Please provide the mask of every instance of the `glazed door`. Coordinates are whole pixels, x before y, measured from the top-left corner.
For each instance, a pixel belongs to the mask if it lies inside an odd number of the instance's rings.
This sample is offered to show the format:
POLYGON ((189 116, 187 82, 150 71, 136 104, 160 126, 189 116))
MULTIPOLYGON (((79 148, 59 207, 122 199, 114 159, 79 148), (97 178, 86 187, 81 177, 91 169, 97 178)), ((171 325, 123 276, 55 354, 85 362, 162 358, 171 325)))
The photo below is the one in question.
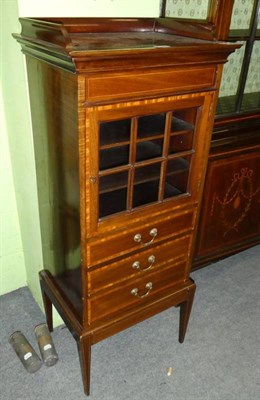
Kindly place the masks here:
POLYGON ((159 206, 163 210, 187 203, 197 201, 201 174, 207 153, 206 137, 209 133, 207 128, 208 120, 209 105, 212 99, 212 94, 203 94, 180 96, 104 106, 97 107, 89 111, 90 120, 89 129, 91 151, 89 168, 90 174, 88 181, 90 204, 89 214, 92 228, 98 231, 117 220, 117 225, 127 217, 128 224, 132 219, 139 218, 148 210, 151 215, 159 206))

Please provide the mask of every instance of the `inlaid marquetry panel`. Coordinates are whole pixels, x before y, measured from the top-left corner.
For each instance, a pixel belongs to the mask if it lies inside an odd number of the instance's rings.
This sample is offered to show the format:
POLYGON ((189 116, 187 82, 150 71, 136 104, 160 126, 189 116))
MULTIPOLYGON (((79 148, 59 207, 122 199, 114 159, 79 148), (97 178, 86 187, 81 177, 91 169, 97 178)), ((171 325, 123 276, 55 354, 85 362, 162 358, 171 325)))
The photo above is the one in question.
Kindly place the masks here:
POLYGON ((215 84, 216 68, 212 66, 208 67, 188 69, 180 68, 172 70, 160 72, 143 72, 139 74, 135 73, 121 74, 105 74, 101 77, 91 77, 87 82, 87 102, 93 102, 102 101, 138 95, 146 96, 155 93, 176 92, 180 90, 195 90, 199 88, 212 88, 215 84))
POLYGON ((200 237, 198 247, 198 255, 202 256, 213 253, 221 249, 222 251, 230 246, 243 242, 260 234, 260 177, 259 173, 260 169, 260 156, 258 152, 229 157, 218 160, 213 160, 209 162, 208 171, 204 193, 203 206, 200 237))

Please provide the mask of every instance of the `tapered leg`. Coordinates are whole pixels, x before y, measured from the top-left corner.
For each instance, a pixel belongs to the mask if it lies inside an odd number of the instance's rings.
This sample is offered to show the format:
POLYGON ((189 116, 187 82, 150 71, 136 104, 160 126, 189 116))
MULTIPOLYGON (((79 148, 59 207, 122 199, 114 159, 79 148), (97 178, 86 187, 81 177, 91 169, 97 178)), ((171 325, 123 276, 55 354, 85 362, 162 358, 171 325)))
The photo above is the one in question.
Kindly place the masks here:
POLYGON ((188 288, 187 300, 184 301, 180 306, 180 315, 179 336, 179 343, 183 343, 185 336, 188 324, 191 311, 194 297, 196 289, 196 285, 194 283, 192 286, 188 288))
POLYGON ((89 336, 81 336, 77 342, 79 356, 81 368, 84 391, 86 395, 90 395, 90 380, 91 358, 91 336, 87 335, 89 336))
POLYGON ((47 325, 50 332, 54 331, 53 330, 53 316, 52 303, 51 301, 44 290, 43 286, 41 285, 42 296, 43 300, 44 307, 46 318, 47 325))

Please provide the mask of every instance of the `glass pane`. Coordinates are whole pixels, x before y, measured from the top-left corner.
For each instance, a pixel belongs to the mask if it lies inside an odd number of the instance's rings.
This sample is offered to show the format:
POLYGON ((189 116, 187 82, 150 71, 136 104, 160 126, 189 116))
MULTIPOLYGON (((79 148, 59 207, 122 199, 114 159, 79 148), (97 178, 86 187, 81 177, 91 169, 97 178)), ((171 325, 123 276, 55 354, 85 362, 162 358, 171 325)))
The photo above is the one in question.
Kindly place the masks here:
POLYGON ((245 42, 236 42, 239 43, 243 43, 243 46, 239 49, 238 49, 228 57, 228 62, 224 66, 222 78, 218 103, 217 110, 217 114, 228 114, 234 112, 235 110, 236 95, 238 87, 241 70, 242 65, 244 57, 245 47, 245 42))
POLYGON ((156 181, 151 181, 144 183, 136 185, 135 184, 134 188, 133 207, 137 207, 146 204, 150 203, 155 202, 158 200, 158 194, 159 180, 154 180, 156 181))
POLYGON ((260 109, 260 92, 256 92, 252 93, 245 93, 243 96, 242 106, 241 109, 243 111, 260 109))
POLYGON ((99 199, 99 218, 102 218, 109 215, 117 213, 121 211, 125 211, 126 209, 127 195, 127 188, 124 188, 112 191, 103 193, 100 194, 99 199))
POLYGON ((152 164, 147 166, 136 168, 135 173, 134 184, 133 203, 133 207, 137 207, 141 205, 147 204, 158 200, 159 186, 159 180, 161 167, 161 163, 152 164))
POLYGON ((100 146, 119 143, 121 142, 130 141, 131 122, 130 118, 125 120, 114 121, 108 122, 101 122, 100 125, 100 146))
POLYGON ((187 156, 185 157, 180 157, 168 160, 165 187, 164 198, 167 198, 179 195, 187 192, 188 188, 187 189, 188 181, 190 164, 191 156, 187 156))
POLYGON ((176 111, 173 113, 171 129, 171 133, 178 132, 178 131, 191 130, 194 128, 195 118, 196 118, 197 110, 196 108, 191 108, 187 109, 181 110, 176 111))
POLYGON ((260 41, 256 41, 253 48, 248 74, 245 88, 242 105, 242 110, 249 110, 256 109, 260 108, 260 41))
POLYGON ((162 135, 164 134, 165 124, 165 120, 166 114, 164 113, 160 113, 162 114, 151 115, 140 117, 138 119, 138 138, 142 138, 152 136, 158 135, 162 135))
POLYGON ((136 162, 162 156, 163 144, 163 139, 159 139, 155 140, 142 142, 137 143, 136 162))
POLYGON ((235 0, 234 2, 231 21, 230 28, 231 30, 244 29, 249 29, 250 25, 254 2, 253 0, 235 0))
POLYGON ((105 149, 100 151, 99 169, 102 170, 119 166, 126 165, 129 163, 129 145, 124 145, 126 146, 122 146, 105 149))
POLYGON ((183 18, 195 19, 202 20, 207 20, 209 5, 211 0, 167 0, 166 5, 166 17, 183 18))
POLYGON ((245 47, 245 42, 236 42, 244 44, 240 49, 238 49, 228 57, 228 62, 224 66, 222 78, 221 82, 220 91, 219 97, 230 96, 236 94, 240 75, 242 65, 244 57, 245 47))
POLYGON ((122 172, 111 174, 105 176, 101 176, 99 179, 99 218, 100 218, 122 211, 126 210, 127 193, 128 175, 128 171, 122 171, 122 172))
POLYGON ((107 175, 99 177, 99 192, 102 193, 110 191, 121 188, 127 187, 128 181, 128 171, 123 171, 121 172, 107 175))
POLYGON ((174 135, 170 137, 169 148, 169 154, 172 154, 178 152, 190 150, 192 149, 193 139, 193 135, 190 131, 190 133, 174 135))
POLYGON ((147 166, 141 167, 135 169, 135 178, 134 182, 135 184, 147 181, 156 179, 160 177, 161 165, 161 163, 154 163, 156 164, 151 164, 147 166))

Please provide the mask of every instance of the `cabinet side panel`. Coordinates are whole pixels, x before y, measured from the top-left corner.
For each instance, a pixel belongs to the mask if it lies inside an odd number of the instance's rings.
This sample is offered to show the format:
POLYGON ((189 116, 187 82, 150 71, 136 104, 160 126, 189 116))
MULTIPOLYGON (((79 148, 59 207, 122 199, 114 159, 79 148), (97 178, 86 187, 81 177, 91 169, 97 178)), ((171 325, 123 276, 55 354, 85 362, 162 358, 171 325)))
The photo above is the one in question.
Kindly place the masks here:
POLYGON ((77 308, 81 308, 80 235, 79 202, 78 131, 77 95, 78 89, 77 76, 73 74, 51 66, 27 56, 27 65, 30 96, 36 165, 38 196, 43 252, 44 268, 48 269, 56 278, 70 299, 77 308))

